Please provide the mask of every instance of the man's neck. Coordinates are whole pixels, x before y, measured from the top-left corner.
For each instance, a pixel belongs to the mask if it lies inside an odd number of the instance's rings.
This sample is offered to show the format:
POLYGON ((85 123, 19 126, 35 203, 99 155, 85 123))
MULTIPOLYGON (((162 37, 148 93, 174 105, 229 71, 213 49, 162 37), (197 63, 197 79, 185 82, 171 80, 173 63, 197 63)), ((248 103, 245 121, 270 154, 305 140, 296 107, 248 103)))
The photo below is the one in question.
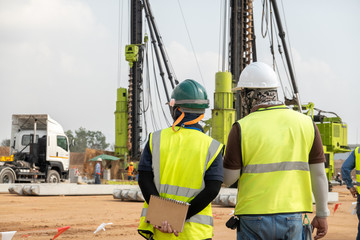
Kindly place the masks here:
POLYGON ((270 102, 259 103, 261 104, 256 104, 251 110, 251 112, 253 112, 259 109, 260 108, 265 108, 281 105, 283 105, 283 102, 279 101, 268 101, 270 102))

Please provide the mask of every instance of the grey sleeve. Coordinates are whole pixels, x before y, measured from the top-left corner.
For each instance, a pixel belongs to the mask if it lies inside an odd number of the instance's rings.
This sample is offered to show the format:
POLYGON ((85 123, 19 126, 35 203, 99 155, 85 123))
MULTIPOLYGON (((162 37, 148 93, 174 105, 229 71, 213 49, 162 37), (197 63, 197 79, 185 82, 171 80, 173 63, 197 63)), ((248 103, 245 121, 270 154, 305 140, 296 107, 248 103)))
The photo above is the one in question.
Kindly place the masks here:
POLYGON ((224 168, 224 184, 227 186, 229 186, 236 182, 239 178, 240 176, 240 171, 242 170, 235 170, 224 168))
POLYGON ((316 206, 316 216, 319 217, 326 217, 330 215, 330 212, 328 208, 328 181, 326 176, 324 163, 318 163, 314 164, 309 164, 311 178, 312 190, 314 195, 316 206))

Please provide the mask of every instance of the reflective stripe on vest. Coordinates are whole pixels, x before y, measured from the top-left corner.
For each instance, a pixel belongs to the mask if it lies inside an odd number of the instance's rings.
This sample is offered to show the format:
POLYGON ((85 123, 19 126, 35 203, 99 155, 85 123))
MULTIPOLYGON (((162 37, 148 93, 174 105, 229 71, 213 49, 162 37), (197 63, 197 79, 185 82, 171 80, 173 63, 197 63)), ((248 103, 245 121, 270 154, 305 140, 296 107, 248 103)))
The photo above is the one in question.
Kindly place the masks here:
POLYGON ((278 163, 260 164, 258 164, 245 166, 242 170, 242 173, 263 173, 279 171, 285 171, 296 170, 309 171, 309 164, 306 162, 282 162, 278 163))
POLYGON ((354 150, 355 156, 355 165, 356 173, 357 189, 358 193, 360 194, 360 147, 358 147, 354 150))
POLYGON ((311 184, 308 159, 314 139, 314 125, 310 117, 299 113, 289 109, 285 106, 275 106, 253 112, 244 118, 238 121, 241 129, 241 147, 243 166, 238 186, 238 193, 237 204, 235 210, 235 214, 241 215, 252 214, 268 214, 298 212, 312 212, 312 203, 311 184))
MULTIPOLYGON (((204 178, 205 173, 222 149, 223 145, 210 137, 199 131, 185 128, 178 132, 175 132, 170 128, 151 133, 149 142, 152 158, 152 165, 154 176, 154 183, 161 197, 169 198, 182 201, 190 202, 205 187, 204 178)), ((177 239, 206 239, 212 237, 213 230, 212 226, 213 222, 211 206, 210 203, 207 207, 186 221, 182 232, 177 239)), ((155 239, 162 239, 162 233, 152 227, 152 225, 145 222, 145 218, 148 205, 145 202, 139 227, 139 233, 146 237, 146 234, 154 234, 155 239)), ((172 239, 169 233, 166 238, 172 239)))

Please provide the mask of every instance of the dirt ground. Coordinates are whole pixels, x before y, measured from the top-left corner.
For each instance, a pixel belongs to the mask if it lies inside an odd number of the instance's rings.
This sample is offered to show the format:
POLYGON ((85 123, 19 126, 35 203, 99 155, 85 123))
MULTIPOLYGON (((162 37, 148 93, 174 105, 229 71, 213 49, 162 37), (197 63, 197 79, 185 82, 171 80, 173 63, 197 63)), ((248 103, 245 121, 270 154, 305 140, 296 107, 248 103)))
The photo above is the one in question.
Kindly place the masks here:
MULTIPOLYGON (((47 240, 52 239, 59 227, 71 226, 68 230, 61 234, 57 239, 84 239, 131 240, 144 239, 136 232, 143 203, 137 202, 127 202, 113 199, 112 195, 96 196, 61 196, 51 197, 21 196, 10 194, 0 194, 0 232, 13 231, 18 231, 13 239, 26 239, 47 240), (106 231, 101 231, 96 234, 93 233, 101 223, 114 223, 105 227, 106 231)), ((345 186, 335 186, 334 191, 339 192, 339 206, 334 215, 334 210, 335 204, 328 204, 332 215, 328 218, 329 230, 327 236, 323 239, 344 240, 356 238, 358 221, 356 215, 350 215, 351 204, 355 201, 350 195, 345 186)), ((229 218, 233 208, 213 205, 214 221, 214 240, 219 239, 235 239, 236 233, 225 227, 225 223, 229 218)), ((310 219, 312 219, 312 213, 310 219)))

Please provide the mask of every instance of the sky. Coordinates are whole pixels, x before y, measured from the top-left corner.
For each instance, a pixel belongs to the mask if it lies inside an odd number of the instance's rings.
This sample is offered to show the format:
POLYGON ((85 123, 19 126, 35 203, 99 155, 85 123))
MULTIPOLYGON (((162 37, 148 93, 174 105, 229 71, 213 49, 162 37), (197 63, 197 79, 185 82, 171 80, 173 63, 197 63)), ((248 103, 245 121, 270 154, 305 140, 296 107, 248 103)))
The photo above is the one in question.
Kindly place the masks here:
MULTIPOLYGON (((128 0, 0 0, 0 140, 10 139, 11 114, 36 113, 46 113, 61 124, 65 130, 75 130, 82 127, 92 131, 100 131, 104 133, 109 143, 113 145, 115 141, 115 122, 116 92, 118 87, 128 87, 128 64, 125 60, 124 53, 125 45, 129 43, 128 0)), ((279 8, 284 9, 286 22, 283 23, 294 63, 297 83, 302 103, 313 102, 316 108, 338 114, 348 126, 348 143, 355 144, 360 142, 360 113, 357 106, 360 102, 360 78, 358 73, 360 52, 360 2, 356 0, 345 0, 341 2, 333 0, 308 0, 298 1, 278 1, 279 8)), ((215 77, 215 73, 221 70, 220 26, 221 6, 224 0, 180 0, 182 14, 177 0, 150 0, 153 13, 169 57, 177 77, 180 81, 189 78, 197 80, 206 87, 212 106, 215 77)), ((260 32, 261 26, 262 1, 254 0, 254 12, 258 60, 271 64, 270 48, 268 39, 263 40, 260 32)), ((211 110, 204 117, 209 119, 211 110)), ((167 127, 167 124, 160 123, 161 127, 167 127)))

